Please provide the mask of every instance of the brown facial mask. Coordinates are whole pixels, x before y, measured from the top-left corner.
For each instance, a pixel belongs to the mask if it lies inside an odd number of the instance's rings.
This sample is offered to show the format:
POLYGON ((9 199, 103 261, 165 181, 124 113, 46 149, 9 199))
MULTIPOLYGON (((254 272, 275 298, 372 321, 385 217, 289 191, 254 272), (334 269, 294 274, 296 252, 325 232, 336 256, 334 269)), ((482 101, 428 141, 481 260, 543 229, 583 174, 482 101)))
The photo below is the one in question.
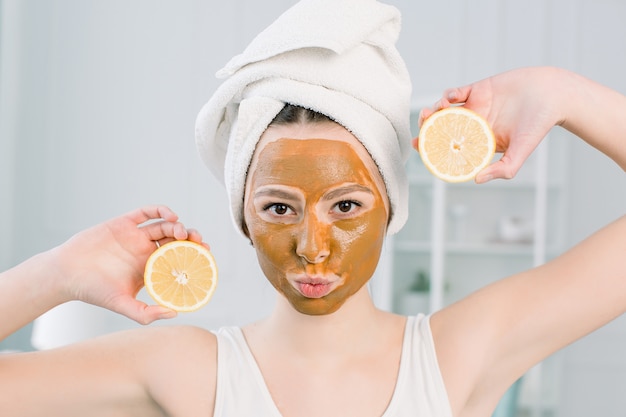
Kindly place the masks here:
POLYGON ((371 170, 363 159, 363 152, 357 152, 354 145, 346 141, 322 139, 291 139, 281 138, 261 146, 248 178, 244 215, 249 234, 256 250, 261 268, 274 287, 283 294, 297 311, 312 315, 328 314, 335 311, 370 279, 376 268, 385 236, 388 214, 385 196, 381 195, 379 174, 371 170))

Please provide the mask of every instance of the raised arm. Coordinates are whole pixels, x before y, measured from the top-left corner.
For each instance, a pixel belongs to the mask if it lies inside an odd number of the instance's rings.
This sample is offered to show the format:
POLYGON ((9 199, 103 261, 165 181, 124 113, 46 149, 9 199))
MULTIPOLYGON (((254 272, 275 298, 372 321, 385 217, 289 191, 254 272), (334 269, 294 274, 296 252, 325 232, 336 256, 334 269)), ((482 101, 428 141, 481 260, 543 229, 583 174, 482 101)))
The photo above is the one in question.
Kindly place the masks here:
POLYGON ((143 269, 148 256, 156 249, 156 242, 164 243, 173 239, 188 239, 201 242, 201 235, 193 230, 187 230, 182 224, 177 222, 177 216, 169 208, 162 206, 152 206, 140 209, 98 225, 79 233, 60 246, 34 256, 13 268, 0 274, 0 331, 0 341, 53 307, 71 300, 79 300, 106 308, 124 315, 143 324, 149 323, 157 319, 175 317, 175 312, 159 306, 149 306, 134 298, 143 285, 143 269))
MULTIPOLYGON (((459 416, 488 415, 508 386, 531 367, 551 354, 609 322, 626 311, 626 217, 622 217, 556 259, 544 265, 497 282, 434 314, 431 321, 441 369, 455 414, 459 416)), ((423 117, 451 103, 461 103, 483 115, 491 124, 497 137, 499 150, 504 152, 502 159, 484 170, 476 181, 481 182, 496 178, 511 178, 551 128, 559 125, 577 135, 626 169, 626 97, 595 82, 565 70, 554 68, 528 68, 507 72, 464 87, 447 90, 442 98, 434 107, 423 112, 423 117)))

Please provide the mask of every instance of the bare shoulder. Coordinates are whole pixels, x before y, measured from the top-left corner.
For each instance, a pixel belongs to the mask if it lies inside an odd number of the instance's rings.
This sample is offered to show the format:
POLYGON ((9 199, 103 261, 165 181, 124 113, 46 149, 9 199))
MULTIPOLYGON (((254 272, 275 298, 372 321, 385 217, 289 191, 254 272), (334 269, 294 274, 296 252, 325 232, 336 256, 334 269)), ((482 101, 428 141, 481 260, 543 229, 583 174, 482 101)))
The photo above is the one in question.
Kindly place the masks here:
POLYGON ((207 330, 191 326, 171 326, 142 329, 145 336, 143 343, 145 355, 141 374, 146 377, 145 386, 147 386, 153 399, 163 408, 167 415, 177 416, 196 415, 212 416, 214 406, 217 370, 217 340, 215 334, 207 330))
POLYGON ((168 339, 172 342, 181 341, 186 341, 198 343, 205 347, 216 345, 217 341, 214 333, 208 330, 199 327, 187 325, 177 325, 175 326, 158 326, 141 328, 137 331, 144 333, 146 337, 152 341, 155 339, 159 340, 167 347, 166 340, 160 340, 164 337, 168 339))
MULTIPOLYGON (((77 344, 76 349, 86 348, 88 350, 94 350, 98 348, 104 348, 113 349, 135 357, 138 363, 146 362, 147 363, 158 358, 162 361, 184 352, 186 357, 190 360, 199 360, 216 352, 217 346, 216 336, 212 332, 198 327, 181 325, 183 326, 155 326, 139 328, 110 334, 77 344)), ((183 365, 185 359, 178 363, 183 365)))
POLYGON ((114 382, 126 383, 133 380, 152 403, 157 405, 164 416, 212 415, 215 395, 217 368, 217 341, 215 335, 207 330, 191 326, 149 326, 106 335, 68 348, 76 350, 66 352, 72 356, 83 355, 89 356, 91 362, 106 358, 107 367, 125 369, 123 378, 116 378, 114 382))
POLYGON ((199 328, 185 326, 168 327, 147 327, 114 333, 56 349, 0 356, 0 389, 5 395, 0 396, 0 409, 8 411, 7 415, 89 415, 95 406, 105 415, 177 416, 198 415, 212 416, 216 383, 217 351, 216 337, 210 332, 199 328), (71 401, 59 402, 58 398, 65 397, 68 391, 73 393, 71 401))

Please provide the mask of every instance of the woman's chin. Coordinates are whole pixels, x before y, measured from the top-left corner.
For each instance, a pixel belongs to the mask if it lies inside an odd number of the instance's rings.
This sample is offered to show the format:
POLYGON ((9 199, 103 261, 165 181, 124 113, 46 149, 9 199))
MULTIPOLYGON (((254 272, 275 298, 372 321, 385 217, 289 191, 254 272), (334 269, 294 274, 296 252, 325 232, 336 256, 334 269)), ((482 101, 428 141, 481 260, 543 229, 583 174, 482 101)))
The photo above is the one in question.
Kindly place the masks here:
POLYGON ((302 297, 302 299, 296 300, 289 300, 291 305, 293 306, 295 310, 302 314, 313 316, 328 315, 337 311, 343 305, 345 300, 341 301, 339 300, 330 301, 325 299, 325 297, 319 298, 310 298, 302 297))

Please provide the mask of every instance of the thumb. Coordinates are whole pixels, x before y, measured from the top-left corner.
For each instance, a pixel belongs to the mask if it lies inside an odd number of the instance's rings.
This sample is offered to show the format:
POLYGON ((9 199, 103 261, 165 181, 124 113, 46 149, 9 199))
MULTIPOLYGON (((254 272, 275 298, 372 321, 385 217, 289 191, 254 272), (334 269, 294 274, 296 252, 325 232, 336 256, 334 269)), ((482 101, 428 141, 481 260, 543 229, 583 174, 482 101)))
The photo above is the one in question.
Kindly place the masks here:
POLYGON ((177 312, 162 306, 156 305, 149 305, 130 296, 126 296, 117 300, 117 305, 112 310, 129 318, 141 324, 146 325, 160 319, 169 319, 177 316, 177 312))
POLYGON ((487 182, 494 179, 513 179, 519 170, 530 155, 534 150, 537 144, 529 141, 526 141, 521 138, 517 138, 516 140, 512 140, 510 146, 499 160, 491 164, 478 173, 474 181, 479 184, 487 182))
POLYGON ((519 169, 505 154, 501 159, 488 166, 478 173, 474 180, 478 184, 482 184, 495 179, 510 179, 514 177, 519 169))

